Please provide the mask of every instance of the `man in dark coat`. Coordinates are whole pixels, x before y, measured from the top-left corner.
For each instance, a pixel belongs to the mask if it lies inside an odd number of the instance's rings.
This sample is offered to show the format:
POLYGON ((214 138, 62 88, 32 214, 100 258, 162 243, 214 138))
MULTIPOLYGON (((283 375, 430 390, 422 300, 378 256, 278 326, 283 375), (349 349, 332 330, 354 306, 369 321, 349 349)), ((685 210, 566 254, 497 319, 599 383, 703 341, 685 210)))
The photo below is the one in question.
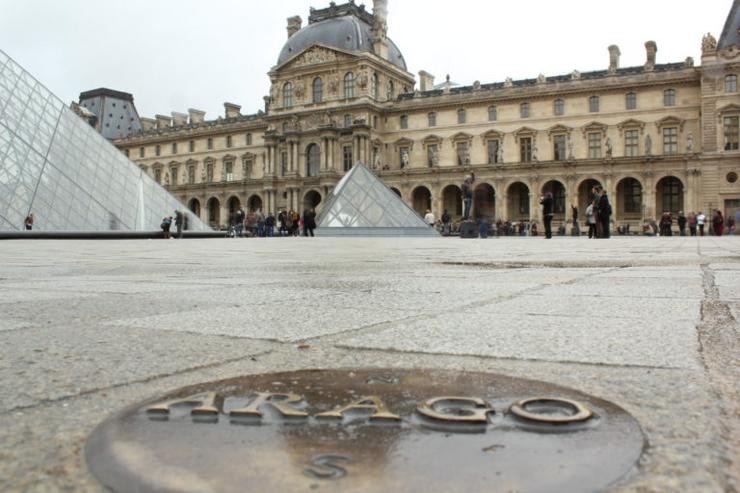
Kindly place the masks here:
POLYGON ((316 228, 315 217, 315 213, 313 209, 306 209, 303 216, 304 226, 304 236, 308 237, 310 235, 312 238, 314 235, 314 229, 316 228))
POLYGON ((610 238, 610 219, 612 212, 611 206, 607 194, 606 190, 600 187, 597 187, 598 195, 596 206, 597 221, 601 224, 601 234, 600 238, 610 238))
POLYGON ((184 216, 182 212, 176 209, 175 214, 176 236, 180 240, 183 236, 183 232, 184 216))
POLYGON ((545 235, 546 239, 552 239, 552 227, 551 227, 553 216, 554 201, 552 193, 548 192, 539 200, 543 210, 543 217, 545 229, 545 235))

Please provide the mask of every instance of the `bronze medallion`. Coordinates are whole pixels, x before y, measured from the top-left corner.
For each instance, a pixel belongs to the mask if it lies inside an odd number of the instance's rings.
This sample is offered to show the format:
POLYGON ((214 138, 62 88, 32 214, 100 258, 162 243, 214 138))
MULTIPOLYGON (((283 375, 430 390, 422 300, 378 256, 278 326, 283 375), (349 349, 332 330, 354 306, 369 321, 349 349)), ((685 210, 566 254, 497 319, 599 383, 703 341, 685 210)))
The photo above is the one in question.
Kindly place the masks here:
POLYGON ((367 492, 484 492, 497 491, 546 492, 558 491, 587 492, 604 489, 633 469, 643 450, 644 437, 636 420, 615 404, 569 389, 540 382, 493 374, 440 370, 322 370, 254 375, 184 388, 127 408, 98 426, 86 443, 86 457, 91 470, 104 485, 117 492, 281 492, 306 491, 367 492))

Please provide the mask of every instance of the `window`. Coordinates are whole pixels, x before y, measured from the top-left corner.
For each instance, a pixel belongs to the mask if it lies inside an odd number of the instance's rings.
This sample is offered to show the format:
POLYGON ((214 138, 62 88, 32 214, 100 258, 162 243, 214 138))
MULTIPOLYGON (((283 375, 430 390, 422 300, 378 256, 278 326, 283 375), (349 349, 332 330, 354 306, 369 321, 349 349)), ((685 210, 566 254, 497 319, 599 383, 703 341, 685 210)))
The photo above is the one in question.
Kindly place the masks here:
POLYGON ((673 89, 668 89, 664 91, 664 106, 669 107, 675 106, 676 102, 676 91, 673 89))
POLYGON ((210 136, 207 140, 207 149, 209 150, 213 150, 213 138, 210 138, 210 136))
POLYGON ((342 148, 343 164, 343 168, 345 172, 351 170, 353 163, 353 150, 352 145, 344 145, 342 148))
POLYGON ((639 130, 626 130, 624 134, 625 138, 625 157, 633 157, 638 156, 639 152, 639 130))
POLYGON ((499 153, 500 139, 492 139, 487 141, 488 164, 495 164, 499 162, 499 153))
POLYGON ((194 152, 195 148, 195 142, 192 140, 190 140, 189 143, 189 152, 194 152))
POLYGON ((740 141, 740 116, 728 116, 724 118, 724 135, 725 143, 724 150, 738 150, 740 141))
POLYGON ((519 139, 520 147, 520 158, 521 162, 532 162, 532 137, 523 137, 519 139))
POLYGON ((682 209, 683 187, 680 181, 674 177, 669 177, 662 180, 662 185, 661 190, 663 211, 666 211, 675 213, 682 209))
POLYGON ((375 100, 379 99, 380 95, 380 87, 379 78, 377 74, 378 73, 373 73, 372 82, 372 93, 375 100))
POLYGON ((634 92, 630 92, 626 94, 625 99, 625 108, 628 110, 633 110, 637 108, 637 104, 636 93, 634 92))
POLYGON ((428 114, 428 126, 431 127, 435 127, 437 123, 437 114, 434 112, 428 114))
POLYGON ((144 158, 145 156, 145 149, 144 147, 140 147, 139 152, 139 156, 140 158, 144 158))
POLYGON ((400 128, 403 129, 408 129, 408 116, 406 115, 402 115, 400 118, 400 128))
POLYGON ((289 82, 283 85, 283 107, 286 108, 292 107, 293 103, 293 90, 292 83, 289 82))
POLYGON ((224 168, 225 174, 225 181, 230 182, 234 181, 234 176, 233 169, 234 165, 233 161, 230 160, 225 162, 224 168))
POLYGON ((214 179, 214 166, 212 162, 208 162, 206 165, 206 179, 208 183, 212 183, 214 179))
POLYGON ((461 108, 457 110, 457 120, 458 124, 462 124, 466 123, 466 110, 461 108))
POLYGON ((624 182, 623 187, 623 191, 624 213, 642 213, 642 188, 639 182, 635 179, 631 178, 627 178, 624 182))
POLYGON ((673 155, 678 153, 678 128, 674 127, 663 128, 663 155, 673 155))
POLYGON ((462 166, 471 165, 470 157, 469 146, 468 142, 458 142, 456 145, 458 161, 458 165, 462 166))
POLYGON ((284 151, 283 151, 280 156, 281 170, 281 176, 285 176, 288 172, 288 152, 284 151))
POLYGON ((427 159, 429 167, 435 167, 438 163, 438 144, 431 144, 427 146, 427 159))
POLYGON ((154 177, 156 182, 160 184, 161 184, 162 178, 162 170, 158 168, 154 170, 154 177))
POLYGON ((310 144, 307 150, 307 176, 311 177, 315 177, 319 175, 320 170, 321 158, 321 153, 319 145, 315 144, 310 144))
POLYGON ((312 87, 312 99, 313 103, 321 103, 323 100, 323 83, 322 78, 318 77, 313 80, 312 87))
POLYGON ((555 116, 561 116, 565 114, 564 100, 560 99, 556 99, 553 104, 553 112, 555 116))
POLYGON ((242 160, 243 175, 244 179, 251 178, 253 169, 253 159, 250 157, 243 157, 242 160))
POLYGON ((599 105, 600 101, 598 96, 591 96, 589 99, 589 112, 594 113, 600 112, 599 111, 599 105))
POLYGON ((520 106, 520 117, 523 118, 529 118, 530 116, 530 104, 528 103, 522 103, 520 106))
POLYGON ((252 135, 251 133, 247 133, 246 135, 245 142, 247 146, 253 145, 252 144, 252 135))
POLYGON ((567 159, 566 152, 566 135, 553 135, 554 159, 556 161, 564 161, 567 159))
POLYGON ((352 115, 348 114, 344 116, 344 127, 347 128, 351 126, 352 124, 352 115))
POLYGON ((725 92, 730 93, 738 92, 737 91, 737 75, 735 74, 730 74, 725 77, 725 92))
POLYGON ((176 167, 172 167, 170 171, 171 184, 176 187, 178 180, 178 170, 176 167))
POLYGON ((498 117, 498 115, 497 106, 493 105, 488 108, 488 120, 491 121, 497 121, 498 117))
POLYGON ((602 144, 601 146, 602 134, 599 132, 592 132, 588 134, 588 155, 589 159, 596 159, 602 157, 602 144))
POLYGON ((354 74, 352 72, 348 72, 344 77, 344 99, 354 98, 355 80, 354 74))
POLYGON ((188 169, 188 184, 192 184, 191 185, 195 183, 195 166, 189 166, 188 169))
POLYGON ((160 145, 156 145, 155 150, 155 154, 158 158, 161 154, 161 147, 160 145))
POLYGON ((177 154, 178 150, 178 144, 176 143, 172 143, 171 149, 171 153, 173 154, 177 154))
POLYGON ((227 137, 226 135, 226 146, 227 148, 231 148, 232 146, 232 136, 228 135, 227 137))

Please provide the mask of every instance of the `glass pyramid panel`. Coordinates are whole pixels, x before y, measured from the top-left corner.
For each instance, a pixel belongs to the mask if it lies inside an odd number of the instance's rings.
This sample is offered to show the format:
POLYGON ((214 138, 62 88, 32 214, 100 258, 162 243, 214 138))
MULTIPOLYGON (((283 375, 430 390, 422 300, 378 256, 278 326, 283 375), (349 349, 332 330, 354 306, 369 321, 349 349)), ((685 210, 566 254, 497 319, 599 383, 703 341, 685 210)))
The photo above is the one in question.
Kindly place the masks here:
POLYGON ((4 53, 0 50, 0 231, 22 230, 25 216, 33 212, 35 217, 34 229, 45 231, 98 231, 109 230, 158 231, 162 217, 172 215, 176 209, 187 213, 190 230, 210 229, 178 201, 83 120, 76 115, 59 99, 4 53))
POLYGON ((342 179, 335 187, 320 215, 316 232, 317 236, 439 236, 435 230, 426 225, 422 217, 405 203, 362 163, 357 163, 342 179))

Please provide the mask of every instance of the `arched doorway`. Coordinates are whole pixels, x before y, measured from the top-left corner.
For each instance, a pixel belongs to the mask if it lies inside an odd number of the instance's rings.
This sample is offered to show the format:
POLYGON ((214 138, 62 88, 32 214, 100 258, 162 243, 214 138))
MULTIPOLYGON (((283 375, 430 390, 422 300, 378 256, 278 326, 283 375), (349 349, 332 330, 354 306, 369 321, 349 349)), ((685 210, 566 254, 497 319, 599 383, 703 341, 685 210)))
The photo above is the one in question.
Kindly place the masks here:
POLYGON ((656 217, 665 212, 670 212, 675 216, 678 212, 683 210, 683 202, 684 188, 681 180, 673 176, 667 176, 658 181, 656 192, 656 217))
POLYGON ((527 185, 521 182, 515 182, 508 187, 508 204, 509 218, 504 218, 512 221, 529 220, 530 216, 530 191, 527 185))
POLYGON ((236 196, 231 196, 227 202, 227 206, 230 214, 232 214, 239 210, 241 207, 241 203, 238 197, 236 196))
POLYGON ((554 205, 553 210, 555 219, 560 220, 564 220, 566 213, 566 194, 564 185, 560 182, 556 180, 551 180, 544 184, 542 188, 542 194, 548 193, 548 192, 552 194, 554 201, 554 205))
POLYGON ((303 201, 304 208, 316 208, 322 201, 322 197, 320 193, 314 190, 311 190, 305 194, 303 201))
POLYGON ((389 188, 400 198, 402 197, 401 191, 394 187, 389 188))
POLYGON ((247 205, 248 203, 248 209, 251 211, 256 211, 262 209, 263 206, 261 197, 258 195, 252 195, 248 200, 247 205))
POLYGON ((426 213, 426 209, 431 209, 432 204, 431 199, 431 193, 427 187, 421 186, 413 190, 412 196, 413 209, 423 217, 426 213))
POLYGON ((642 196, 643 192, 641 183, 636 178, 628 177, 621 180, 617 185, 616 191, 617 197, 615 197, 616 205, 614 209, 616 212, 616 220, 629 219, 637 220, 642 218, 643 211, 642 196))
POLYGON ((190 200, 188 204, 188 208, 196 217, 200 218, 201 209, 201 205, 198 199, 194 198, 190 200))
MULTIPOLYGON (((463 215, 462 192, 459 186, 454 185, 450 185, 445 187, 442 193, 442 201, 443 209, 447 210, 451 217, 455 218, 463 215)), ((441 216, 441 210, 440 212, 440 218, 441 216)))
POLYGON ((598 180, 592 179, 586 179, 579 185, 578 190, 578 203, 579 211, 583 212, 583 216, 585 219, 585 209, 593 202, 594 196, 592 191, 594 186, 601 186, 601 184, 598 180))
POLYGON ((218 228, 221 226, 220 207, 220 203, 218 199, 214 197, 209 200, 207 204, 208 212, 208 221, 210 226, 214 228, 218 228))
POLYGON ((483 219, 490 223, 495 222, 495 191, 493 187, 486 183, 481 183, 474 189, 474 205, 473 209, 475 219, 483 219))
POLYGON ((321 155, 319 146, 316 144, 310 144, 307 149, 306 159, 307 167, 307 177, 314 177, 319 176, 321 155))

